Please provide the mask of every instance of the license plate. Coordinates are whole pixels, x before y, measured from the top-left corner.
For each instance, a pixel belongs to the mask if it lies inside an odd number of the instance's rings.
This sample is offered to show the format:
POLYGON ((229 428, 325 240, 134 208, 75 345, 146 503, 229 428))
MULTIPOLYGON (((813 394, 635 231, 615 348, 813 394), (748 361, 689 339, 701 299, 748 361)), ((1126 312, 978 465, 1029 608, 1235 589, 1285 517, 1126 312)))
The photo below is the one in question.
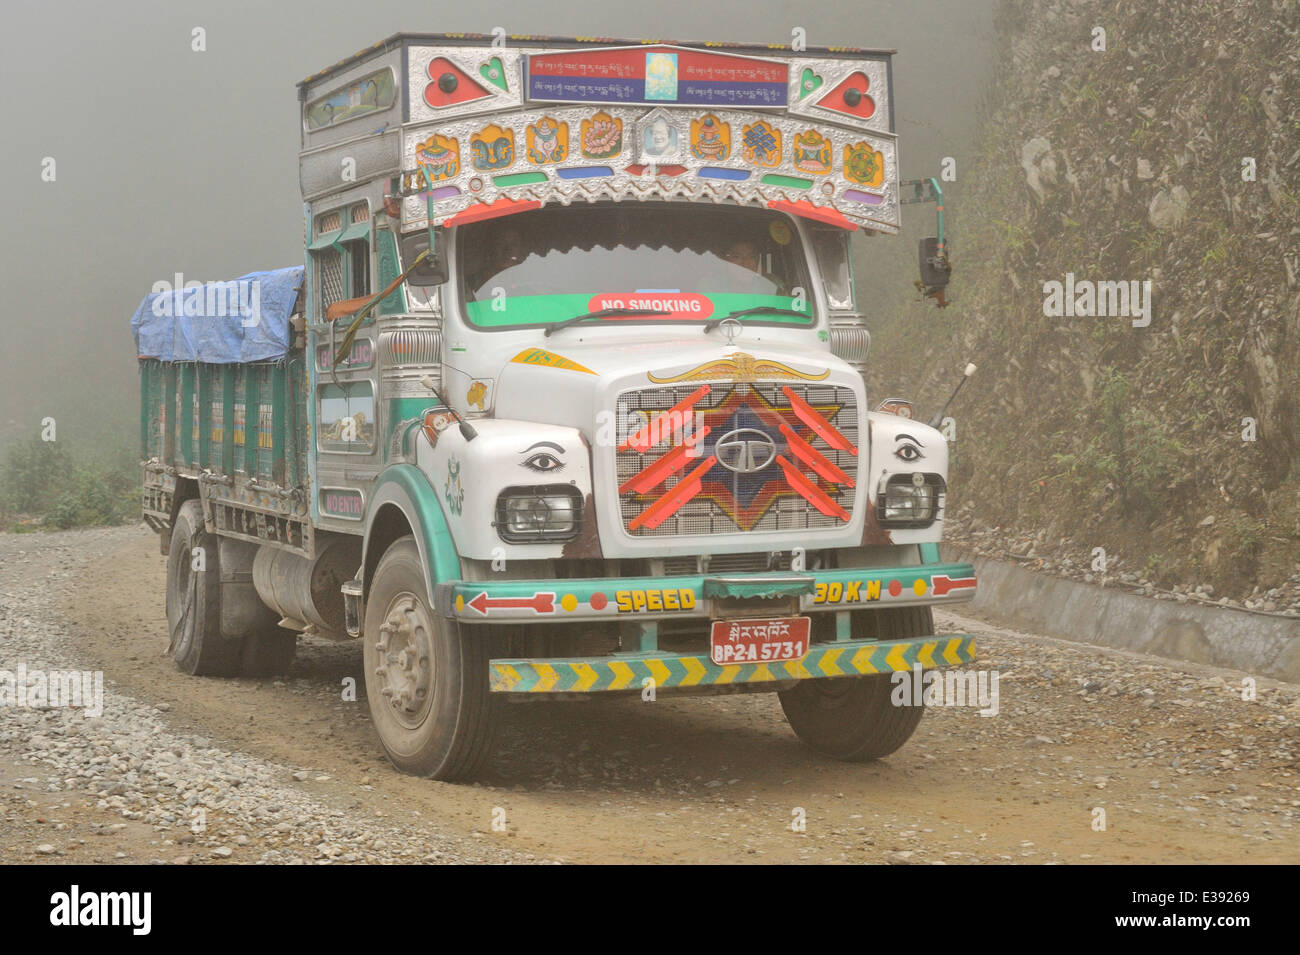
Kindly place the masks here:
POLYGON ((719 665, 800 660, 809 650, 810 617, 720 620, 712 622, 710 644, 712 663, 719 665))

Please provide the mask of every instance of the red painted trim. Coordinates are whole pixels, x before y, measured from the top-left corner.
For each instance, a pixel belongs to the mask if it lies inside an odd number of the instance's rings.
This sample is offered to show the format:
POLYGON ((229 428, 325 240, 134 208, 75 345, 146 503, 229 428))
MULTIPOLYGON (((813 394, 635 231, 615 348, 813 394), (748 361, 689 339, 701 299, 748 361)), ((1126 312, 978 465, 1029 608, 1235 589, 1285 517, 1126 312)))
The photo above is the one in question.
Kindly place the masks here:
POLYGON ((800 200, 796 202, 785 200, 770 200, 767 207, 839 227, 849 231, 855 231, 860 227, 833 208, 815 205, 807 200, 800 200))
POLYGON ((701 477, 716 463, 716 457, 710 456, 662 497, 631 521, 628 526, 631 531, 643 526, 655 529, 697 495, 702 489, 701 477))
POLYGON ((854 480, 813 447, 800 438, 792 428, 783 423, 780 427, 780 431, 786 438, 789 449, 798 458, 823 478, 833 483, 842 484, 849 488, 855 488, 854 480))
POLYGON ((620 486, 618 494, 622 495, 630 490, 643 494, 662 483, 670 476, 678 471, 690 461, 690 452, 712 429, 708 426, 703 426, 682 444, 674 448, 620 486))
POLYGON ((785 386, 782 391, 791 402, 792 409, 798 418, 835 450, 846 450, 856 457, 859 449, 850 442, 832 425, 820 416, 814 408, 796 394, 789 386, 785 386))
POLYGON ((468 208, 444 222, 444 226, 452 227, 486 220, 541 208, 541 202, 536 200, 514 200, 503 197, 492 203, 482 203, 468 208))
POLYGON ((936 596, 944 596, 952 590, 977 587, 977 581, 975 577, 952 579, 944 575, 936 575, 931 577, 931 585, 936 596))
POLYGON ((700 400, 711 392, 711 386, 706 383, 668 410, 655 415, 646 425, 628 438, 618 447, 617 451, 624 451, 630 448, 639 452, 644 452, 656 445, 675 430, 672 426, 674 421, 681 421, 684 414, 688 411, 700 400), (668 427, 665 431, 665 423, 668 427))
POLYGON ((844 521, 850 521, 850 515, 803 474, 783 455, 778 455, 776 459, 785 474, 787 480, 791 487, 822 513, 829 516, 835 516, 844 521))

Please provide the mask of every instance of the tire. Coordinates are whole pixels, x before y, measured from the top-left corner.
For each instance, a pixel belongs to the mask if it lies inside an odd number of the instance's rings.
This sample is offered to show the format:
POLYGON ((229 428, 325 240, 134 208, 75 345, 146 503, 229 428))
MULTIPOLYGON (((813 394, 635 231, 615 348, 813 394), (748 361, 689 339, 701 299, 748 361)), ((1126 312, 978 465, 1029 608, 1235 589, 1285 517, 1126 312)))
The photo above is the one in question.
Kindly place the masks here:
POLYGON ((179 669, 193 676, 229 676, 238 672, 241 641, 224 639, 221 628, 219 547, 216 535, 205 531, 201 504, 192 498, 181 505, 173 526, 167 561, 166 612, 171 643, 169 651, 179 669), (203 570, 193 570, 194 548, 203 548, 203 570))
POLYGON ((295 657, 298 633, 275 626, 261 633, 251 634, 243 638, 240 657, 240 671, 243 676, 259 678, 283 676, 288 673, 295 657))
POLYGON ((405 773, 447 781, 468 779, 478 774, 489 756, 497 729, 499 710, 489 691, 490 637, 485 633, 464 632, 455 622, 433 612, 415 539, 407 535, 392 544, 378 563, 366 603, 363 632, 365 679, 370 713, 381 743, 393 765, 405 773))
MULTIPOLYGON (((819 753, 842 761, 863 762, 888 756, 903 746, 915 731, 925 713, 923 705, 895 706, 890 698, 894 687, 889 673, 847 678, 811 679, 778 694, 782 708, 791 727, 799 738, 819 753)), ((934 631, 932 610, 928 607, 909 607, 870 611, 879 618, 877 635, 882 639, 932 635, 934 631)))

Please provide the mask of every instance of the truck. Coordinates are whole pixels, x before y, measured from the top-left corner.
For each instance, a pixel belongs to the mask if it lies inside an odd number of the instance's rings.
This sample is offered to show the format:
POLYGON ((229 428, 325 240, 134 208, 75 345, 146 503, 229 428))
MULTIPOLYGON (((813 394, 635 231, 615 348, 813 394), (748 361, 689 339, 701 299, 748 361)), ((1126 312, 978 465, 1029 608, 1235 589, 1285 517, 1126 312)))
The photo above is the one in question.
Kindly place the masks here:
MULTIPOLYGON (((132 317, 141 375, 142 512, 166 557, 170 652, 180 670, 200 677, 286 673, 300 636, 360 642, 364 694, 380 744, 397 770, 443 780, 473 779, 486 766, 505 704, 596 696, 776 692, 793 733, 823 755, 850 762, 880 758, 899 749, 918 726, 924 707, 896 704, 893 675, 970 664, 976 651, 969 633, 936 633, 932 608, 972 600, 978 584, 971 564, 941 559, 949 451, 944 435, 897 398, 869 407, 864 378, 871 336, 855 293, 850 239, 898 235, 904 203, 942 199, 937 180, 900 180, 889 51, 706 43, 401 33, 357 53, 298 83, 305 263, 221 283, 159 283, 132 317)), ((921 290, 941 303, 950 268, 941 233, 920 243, 921 290)))

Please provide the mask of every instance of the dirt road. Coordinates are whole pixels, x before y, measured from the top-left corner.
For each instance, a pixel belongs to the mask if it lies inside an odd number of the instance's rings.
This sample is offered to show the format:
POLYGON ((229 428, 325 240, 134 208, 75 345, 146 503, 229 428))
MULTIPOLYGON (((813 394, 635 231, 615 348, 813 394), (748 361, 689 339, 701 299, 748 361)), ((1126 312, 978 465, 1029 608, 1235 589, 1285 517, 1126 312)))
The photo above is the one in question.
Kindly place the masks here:
POLYGON ((509 705, 501 748, 481 785, 450 785, 400 776, 386 762, 369 726, 359 645, 305 641, 286 681, 196 679, 182 675, 162 653, 167 643, 163 606, 164 560, 143 527, 66 534, 0 536, 0 668, 15 669, 14 649, 104 673, 110 703, 97 725, 108 755, 78 776, 81 738, 92 721, 52 713, 0 711, 0 852, 13 857, 117 861, 430 861, 719 862, 1297 862, 1300 853, 1300 687, 1259 680, 1254 701, 1242 700, 1242 674, 1063 643, 948 614, 937 615, 940 629, 975 631, 980 649, 977 668, 1000 672, 999 715, 984 718, 975 707, 933 709, 901 752, 873 765, 842 764, 821 759, 794 739, 774 695, 509 705), (114 714, 135 707, 137 737, 114 767, 114 714), (192 833, 195 807, 207 807, 204 831, 192 833), (343 699, 348 677, 356 679, 358 700, 343 699))

